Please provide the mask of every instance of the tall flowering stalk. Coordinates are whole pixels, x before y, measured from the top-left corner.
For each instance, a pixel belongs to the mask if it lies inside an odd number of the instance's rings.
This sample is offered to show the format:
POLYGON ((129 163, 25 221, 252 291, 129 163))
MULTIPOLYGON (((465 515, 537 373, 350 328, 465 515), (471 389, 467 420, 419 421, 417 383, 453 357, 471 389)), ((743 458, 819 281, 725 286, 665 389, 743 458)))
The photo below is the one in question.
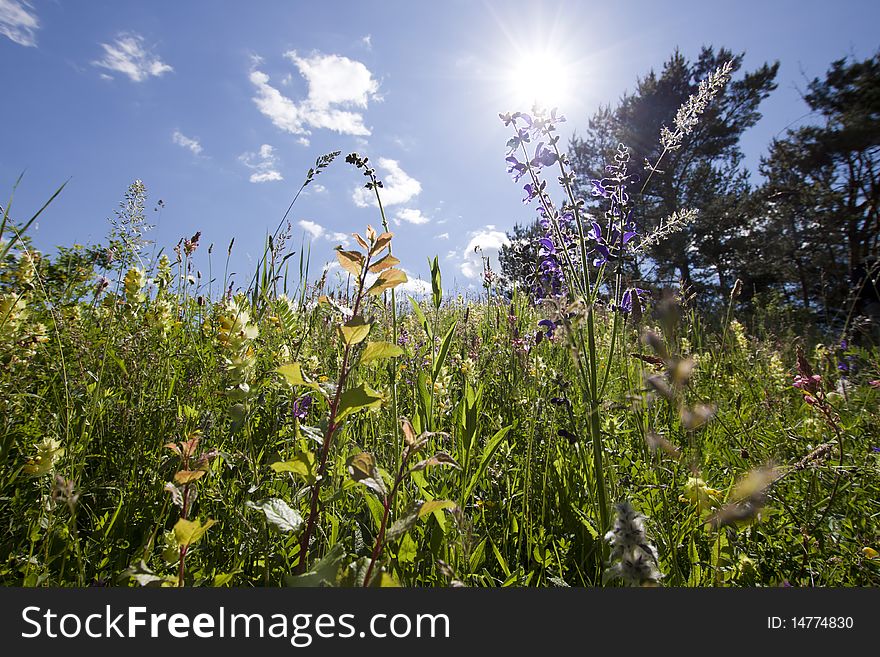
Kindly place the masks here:
MULTIPOLYGON (((686 222, 693 213, 684 212, 663 227, 663 234, 638 237, 629 191, 640 179, 631 169, 629 150, 624 144, 619 145, 602 178, 591 181, 592 195, 605 203, 606 209, 602 217, 589 216, 585 210, 586 201, 574 195, 575 174, 566 155, 559 150, 557 126, 566 119, 554 109, 548 112, 536 107, 531 114, 519 112, 498 115, 504 123, 514 131, 507 143, 506 168, 516 183, 525 178, 523 203, 536 205, 539 223, 545 233, 538 241, 539 264, 532 292, 536 301, 542 301, 552 308, 551 316, 540 323, 548 337, 561 326, 573 354, 588 415, 587 427, 591 443, 595 496, 601 532, 611 527, 607 485, 603 465, 604 448, 600 422, 600 409, 605 393, 623 319, 630 315, 640 315, 643 290, 625 283, 623 262, 639 250, 640 242, 655 243, 686 222), (597 348, 595 308, 602 293, 606 294, 613 316, 609 346, 602 355, 597 348), (547 183, 547 171, 555 171, 565 200, 558 206, 553 202, 547 183)), ((656 163, 645 166, 649 173, 640 190, 641 195, 665 155, 679 148, 711 101, 729 80, 733 64, 727 63, 714 72, 680 108, 674 120, 674 129, 663 128, 659 139, 663 150, 656 163)))

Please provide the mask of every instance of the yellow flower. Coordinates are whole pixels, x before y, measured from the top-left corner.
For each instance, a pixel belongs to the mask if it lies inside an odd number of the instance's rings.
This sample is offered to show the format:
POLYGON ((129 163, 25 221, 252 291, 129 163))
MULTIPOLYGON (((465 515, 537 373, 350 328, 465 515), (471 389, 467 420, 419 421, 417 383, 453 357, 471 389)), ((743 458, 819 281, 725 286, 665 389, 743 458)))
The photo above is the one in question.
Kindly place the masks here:
POLYGON ((65 451, 60 442, 54 439, 46 438, 37 445, 37 454, 33 457, 29 459, 23 469, 26 474, 36 477, 50 473, 53 469, 56 461, 62 457, 65 451))
POLYGON ((684 492, 679 498, 680 501, 693 503, 698 505, 701 509, 707 507, 712 506, 721 500, 722 495, 721 491, 708 487, 705 481, 698 477, 689 477, 684 487, 684 492))
POLYGON ((867 559, 876 559, 880 554, 878 551, 870 547, 863 547, 862 551, 864 555, 867 559))

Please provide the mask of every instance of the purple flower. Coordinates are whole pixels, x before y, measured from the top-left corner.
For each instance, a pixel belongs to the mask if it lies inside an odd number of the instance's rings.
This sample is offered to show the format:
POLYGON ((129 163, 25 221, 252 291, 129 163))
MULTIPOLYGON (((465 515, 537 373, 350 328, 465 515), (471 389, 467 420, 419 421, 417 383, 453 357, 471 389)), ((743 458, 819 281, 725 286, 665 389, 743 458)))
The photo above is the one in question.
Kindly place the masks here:
POLYGON ((619 308, 624 314, 628 314, 632 312, 633 300, 633 292, 637 297, 641 303, 642 296, 645 294, 645 290, 638 288, 628 288, 622 296, 619 308))
POLYGON ((294 401, 293 406, 292 415, 300 421, 306 420, 305 419, 312 403, 312 399, 310 395, 304 395, 294 401))
POLYGON ((553 337, 555 329, 557 328, 557 324, 549 319, 543 319, 538 322, 539 326, 543 327, 545 332, 544 335, 549 339, 553 337))
POLYGON ((544 142, 540 142, 537 146, 533 158, 530 162, 530 165, 535 168, 540 170, 541 168, 551 166, 557 162, 558 158, 555 152, 548 149, 544 146, 544 142))
POLYGON ((506 158, 508 165, 507 173, 511 175, 515 183, 519 181, 521 177, 527 173, 528 169, 527 165, 518 161, 516 157, 511 155, 506 158))

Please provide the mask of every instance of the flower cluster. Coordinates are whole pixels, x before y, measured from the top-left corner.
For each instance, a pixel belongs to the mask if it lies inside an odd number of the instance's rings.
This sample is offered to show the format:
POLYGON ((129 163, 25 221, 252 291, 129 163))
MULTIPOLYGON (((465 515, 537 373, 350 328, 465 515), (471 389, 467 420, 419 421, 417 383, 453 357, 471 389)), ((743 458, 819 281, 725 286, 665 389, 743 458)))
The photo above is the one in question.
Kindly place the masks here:
POLYGON ((629 501, 624 501, 616 505, 617 516, 611 530, 605 535, 605 539, 611 546, 610 565, 605 573, 605 580, 621 578, 625 583, 638 586, 655 584, 663 577, 658 568, 658 557, 656 548, 647 540, 644 524, 645 517, 634 509, 629 501))

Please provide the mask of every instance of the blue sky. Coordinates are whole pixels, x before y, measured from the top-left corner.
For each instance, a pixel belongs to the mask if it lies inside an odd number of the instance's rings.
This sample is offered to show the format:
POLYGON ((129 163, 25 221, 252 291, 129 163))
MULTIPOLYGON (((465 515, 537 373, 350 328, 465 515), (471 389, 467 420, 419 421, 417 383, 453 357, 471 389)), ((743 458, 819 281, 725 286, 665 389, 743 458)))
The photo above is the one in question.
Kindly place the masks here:
POLYGON ((274 2, 0 0, 0 126, 0 196, 5 200, 20 172, 26 172, 13 204, 13 216, 26 220, 65 179, 70 184, 42 217, 32 237, 45 252, 58 244, 102 242, 126 188, 135 178, 145 181, 152 209, 161 198, 165 208, 147 216, 157 227, 149 236, 166 249, 200 229, 203 247, 214 242, 213 272, 223 269, 228 242, 235 237, 231 266, 238 285, 247 286, 266 234, 274 229, 318 155, 340 149, 343 155, 298 201, 290 215, 296 251, 303 236, 312 240, 312 279, 350 232, 381 223, 376 210, 358 189, 363 178, 342 160, 351 150, 369 156, 386 185, 383 198, 396 235, 395 252, 413 281, 426 274, 426 258, 439 255, 446 285, 464 289, 480 283, 475 244, 492 256, 513 224, 532 219, 504 168, 506 132, 497 113, 525 108, 534 86, 514 82, 524 61, 553 61, 565 81, 550 90, 568 120, 563 135, 582 127, 600 104, 613 103, 651 68, 659 69, 676 47, 692 59, 704 44, 746 53, 746 70, 780 59, 779 89, 761 106, 765 117, 743 139, 749 167, 755 168, 770 139, 806 117, 799 90, 843 56, 868 57, 879 47, 880 2, 742 1, 734 5, 711 2, 558 2, 474 1, 274 2))

